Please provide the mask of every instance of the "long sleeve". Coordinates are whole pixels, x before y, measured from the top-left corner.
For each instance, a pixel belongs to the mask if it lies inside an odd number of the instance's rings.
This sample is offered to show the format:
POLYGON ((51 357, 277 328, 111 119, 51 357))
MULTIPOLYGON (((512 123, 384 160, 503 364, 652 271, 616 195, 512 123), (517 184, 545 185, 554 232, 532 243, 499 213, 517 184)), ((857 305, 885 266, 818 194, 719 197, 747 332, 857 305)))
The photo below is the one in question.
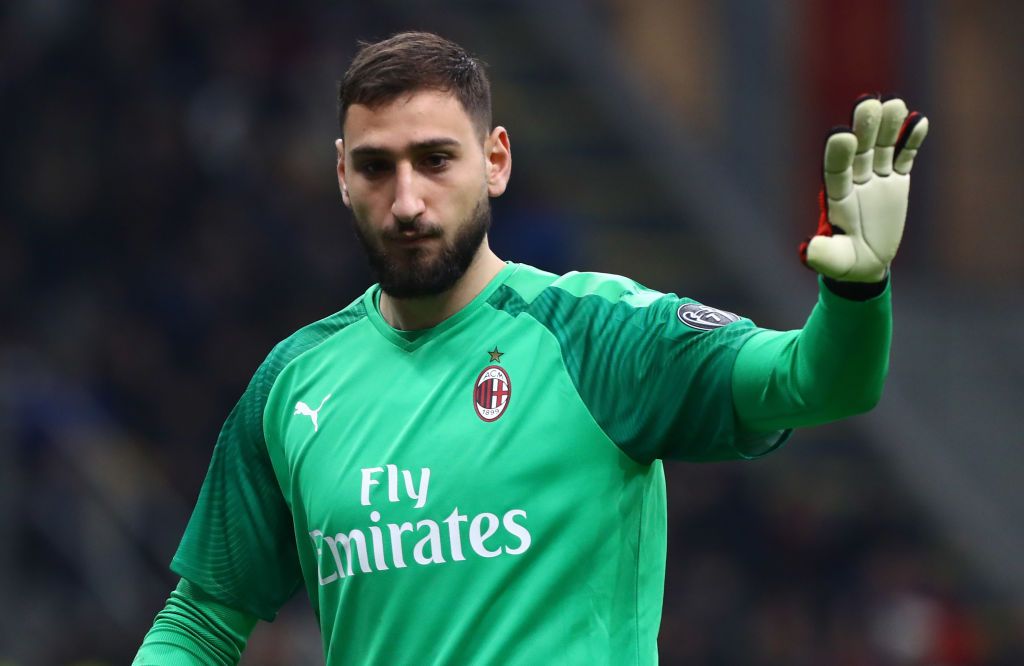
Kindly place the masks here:
POLYGON ((813 425, 839 419, 869 410, 879 401, 887 372, 892 330, 891 289, 888 283, 881 294, 863 301, 847 299, 834 293, 820 280, 818 301, 802 330, 792 331, 761 331, 747 340, 738 353, 733 369, 733 396, 738 418, 743 427, 756 431, 765 431, 813 425))
POLYGON ((185 579, 181 579, 177 587, 171 594, 165 607, 158 613, 133 662, 134 666, 154 665, 167 666, 227 666, 237 664, 250 634, 258 619, 254 616, 221 604, 185 579))

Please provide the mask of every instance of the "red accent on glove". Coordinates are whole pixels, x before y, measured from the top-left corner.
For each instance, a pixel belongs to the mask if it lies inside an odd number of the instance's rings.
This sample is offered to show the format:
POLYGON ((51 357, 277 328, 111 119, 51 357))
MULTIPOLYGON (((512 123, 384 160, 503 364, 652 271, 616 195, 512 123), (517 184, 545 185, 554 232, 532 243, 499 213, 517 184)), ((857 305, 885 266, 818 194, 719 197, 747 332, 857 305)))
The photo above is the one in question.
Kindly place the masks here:
POLYGON ((906 136, 910 133, 906 130, 917 123, 921 114, 916 111, 911 111, 904 120, 899 133, 899 139, 906 140, 906 136))
POLYGON ((911 111, 905 119, 900 131, 895 145, 894 154, 894 158, 899 155, 902 151, 913 130, 922 119, 922 115, 915 111, 911 111))
MULTIPOLYGON (((826 194, 823 187, 819 193, 819 216, 817 229, 814 235, 828 236, 832 236, 836 231, 835 227, 831 224, 828 218, 828 210, 826 194)), ((804 266, 810 268, 807 263, 807 251, 810 241, 814 236, 809 236, 800 244, 798 249, 800 260, 804 266)))

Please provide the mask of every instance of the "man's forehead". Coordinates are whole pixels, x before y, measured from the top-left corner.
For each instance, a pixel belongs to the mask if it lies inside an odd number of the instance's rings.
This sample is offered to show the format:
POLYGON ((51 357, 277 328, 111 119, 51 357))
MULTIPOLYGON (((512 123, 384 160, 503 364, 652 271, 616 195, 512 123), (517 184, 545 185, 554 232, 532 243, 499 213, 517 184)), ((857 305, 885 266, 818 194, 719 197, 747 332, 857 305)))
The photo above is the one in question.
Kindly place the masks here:
POLYGON ((358 144, 388 145, 395 148, 443 137, 464 141, 467 136, 474 134, 473 123, 460 102, 454 95, 443 91, 426 90, 414 92, 384 103, 375 105, 353 104, 346 111, 344 132, 347 145, 354 147, 358 144))

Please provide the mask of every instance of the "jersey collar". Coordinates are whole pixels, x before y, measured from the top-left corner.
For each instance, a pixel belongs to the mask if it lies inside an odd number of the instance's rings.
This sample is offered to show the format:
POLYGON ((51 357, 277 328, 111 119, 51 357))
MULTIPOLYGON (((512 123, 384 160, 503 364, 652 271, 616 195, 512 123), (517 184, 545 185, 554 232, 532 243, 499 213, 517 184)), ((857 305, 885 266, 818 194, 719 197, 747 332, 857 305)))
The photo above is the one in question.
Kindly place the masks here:
POLYGON ((519 269, 519 264, 506 262, 506 266, 486 285, 482 291, 460 310, 435 326, 430 328, 412 331, 399 330, 392 327, 381 315, 379 306, 381 290, 379 284, 374 284, 364 293, 363 300, 368 318, 380 334, 387 340, 396 346, 407 351, 413 351, 429 341, 456 327, 466 320, 483 305, 492 294, 513 274, 519 269))

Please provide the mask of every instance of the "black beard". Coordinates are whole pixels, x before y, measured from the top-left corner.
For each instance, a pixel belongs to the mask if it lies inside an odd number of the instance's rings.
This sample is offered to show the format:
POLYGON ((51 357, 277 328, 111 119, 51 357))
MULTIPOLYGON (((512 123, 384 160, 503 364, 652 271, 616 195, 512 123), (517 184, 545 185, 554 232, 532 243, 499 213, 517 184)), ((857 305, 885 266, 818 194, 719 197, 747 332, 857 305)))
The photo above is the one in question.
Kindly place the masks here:
MULTIPOLYGON (((356 220, 354 225, 355 232, 366 253, 369 265, 383 292, 393 298, 405 299, 437 295, 451 288, 464 274, 476 255, 490 227, 491 215, 489 200, 485 196, 478 204, 450 242, 446 242, 435 259, 424 259, 422 250, 414 249, 409 259, 399 259, 381 248, 377 247, 369 240, 356 220)), ((418 230, 415 225, 401 225, 404 229, 410 226, 421 233, 429 233, 430 229, 418 230)))

